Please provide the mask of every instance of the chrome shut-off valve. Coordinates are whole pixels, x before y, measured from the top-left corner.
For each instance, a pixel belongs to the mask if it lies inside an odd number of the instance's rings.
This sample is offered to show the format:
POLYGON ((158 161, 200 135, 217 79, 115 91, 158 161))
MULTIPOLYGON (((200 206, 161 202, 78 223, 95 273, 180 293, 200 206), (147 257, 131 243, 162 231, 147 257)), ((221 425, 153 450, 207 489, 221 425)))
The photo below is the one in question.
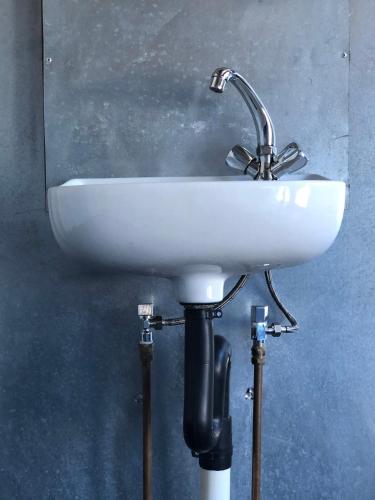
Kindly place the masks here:
POLYGON ((152 323, 151 323, 153 316, 154 311, 153 310, 153 306, 152 302, 147 304, 138 304, 138 316, 140 321, 141 331, 141 344, 153 344, 152 327, 152 323))

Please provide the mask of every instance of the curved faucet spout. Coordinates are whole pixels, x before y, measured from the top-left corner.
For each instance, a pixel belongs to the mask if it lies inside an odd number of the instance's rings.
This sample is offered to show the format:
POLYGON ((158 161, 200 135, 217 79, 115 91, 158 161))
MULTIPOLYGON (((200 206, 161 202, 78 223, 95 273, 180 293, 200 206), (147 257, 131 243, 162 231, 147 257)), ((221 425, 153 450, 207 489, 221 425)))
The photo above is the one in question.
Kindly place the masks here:
POLYGON ((258 146, 257 153, 260 159, 260 168, 259 177, 263 179, 272 179, 271 167, 274 155, 276 155, 276 143, 274 126, 267 110, 251 85, 237 72, 229 68, 218 68, 213 73, 211 78, 210 89, 215 92, 220 93, 224 91, 227 81, 231 82, 241 95, 250 111, 256 128, 258 146))

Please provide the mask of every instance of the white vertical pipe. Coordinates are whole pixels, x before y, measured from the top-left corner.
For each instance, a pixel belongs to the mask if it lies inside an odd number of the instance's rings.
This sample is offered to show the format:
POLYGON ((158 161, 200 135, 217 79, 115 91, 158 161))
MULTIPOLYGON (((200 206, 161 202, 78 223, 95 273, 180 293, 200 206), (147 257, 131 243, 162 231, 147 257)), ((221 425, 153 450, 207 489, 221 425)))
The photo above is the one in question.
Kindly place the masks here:
POLYGON ((230 500, 230 468, 222 471, 216 471, 206 470, 201 468, 200 479, 200 500, 230 500))

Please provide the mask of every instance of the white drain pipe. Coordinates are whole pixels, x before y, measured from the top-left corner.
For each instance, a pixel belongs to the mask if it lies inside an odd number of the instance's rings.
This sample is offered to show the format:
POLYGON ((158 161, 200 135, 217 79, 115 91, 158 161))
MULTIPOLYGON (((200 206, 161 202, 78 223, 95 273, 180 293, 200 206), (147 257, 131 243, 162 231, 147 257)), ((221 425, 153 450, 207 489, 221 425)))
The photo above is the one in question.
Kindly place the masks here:
POLYGON ((200 467, 200 500, 230 500, 230 468, 222 471, 206 470, 200 467))

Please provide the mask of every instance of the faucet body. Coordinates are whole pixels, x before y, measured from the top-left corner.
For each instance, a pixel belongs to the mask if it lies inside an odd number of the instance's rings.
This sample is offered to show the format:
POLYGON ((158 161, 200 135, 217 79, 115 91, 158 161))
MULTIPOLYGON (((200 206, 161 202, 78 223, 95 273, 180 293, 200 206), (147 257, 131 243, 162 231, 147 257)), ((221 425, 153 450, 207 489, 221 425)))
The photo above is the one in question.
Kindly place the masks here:
POLYGON ((240 145, 236 145, 230 152, 226 161, 227 165, 234 168, 239 168, 256 180, 275 180, 286 172, 294 172, 305 166, 308 160, 306 156, 300 149, 296 143, 290 143, 277 157, 275 130, 270 116, 266 108, 252 87, 245 78, 232 69, 223 67, 215 70, 211 77, 210 89, 217 93, 223 93, 227 82, 230 82, 239 92, 249 109, 255 125, 257 137, 257 148, 256 155, 240 145))
POLYGON ((213 72, 210 87, 213 92, 221 93, 224 91, 226 83, 229 82, 238 90, 250 111, 255 125, 257 137, 257 153, 260 161, 259 176, 264 179, 272 179, 271 167, 273 159, 277 152, 276 147, 276 140, 274 127, 270 116, 266 108, 250 84, 240 74, 233 70, 228 68, 219 68, 213 72))

